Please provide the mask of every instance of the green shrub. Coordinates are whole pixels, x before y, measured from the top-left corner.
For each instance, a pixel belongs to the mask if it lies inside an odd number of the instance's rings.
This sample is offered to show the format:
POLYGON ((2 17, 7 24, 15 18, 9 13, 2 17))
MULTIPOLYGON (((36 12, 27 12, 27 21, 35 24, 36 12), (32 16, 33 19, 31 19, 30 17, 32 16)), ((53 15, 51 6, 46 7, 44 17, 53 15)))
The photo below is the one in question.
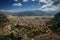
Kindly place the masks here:
POLYGON ((51 21, 47 22, 46 26, 52 30, 54 32, 58 32, 59 30, 58 31, 59 28, 57 24, 58 23, 54 21, 51 21))

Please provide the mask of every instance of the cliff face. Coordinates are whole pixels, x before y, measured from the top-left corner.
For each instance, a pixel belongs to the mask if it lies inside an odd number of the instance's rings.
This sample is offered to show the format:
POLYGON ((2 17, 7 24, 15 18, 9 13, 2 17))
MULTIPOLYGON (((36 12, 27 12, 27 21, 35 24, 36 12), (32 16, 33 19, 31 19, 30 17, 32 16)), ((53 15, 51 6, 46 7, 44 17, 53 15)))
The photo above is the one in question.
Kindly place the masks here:
POLYGON ((0 35, 7 33, 11 30, 11 26, 9 25, 10 23, 8 19, 5 15, 1 14, 0 15, 0 35))
POLYGON ((57 13, 53 19, 55 21, 59 24, 60 24, 60 12, 58 13, 57 13))
POLYGON ((56 28, 59 33, 60 31, 60 12, 58 13, 57 13, 53 19, 53 21, 57 22, 56 23, 57 28, 56 26, 56 28))

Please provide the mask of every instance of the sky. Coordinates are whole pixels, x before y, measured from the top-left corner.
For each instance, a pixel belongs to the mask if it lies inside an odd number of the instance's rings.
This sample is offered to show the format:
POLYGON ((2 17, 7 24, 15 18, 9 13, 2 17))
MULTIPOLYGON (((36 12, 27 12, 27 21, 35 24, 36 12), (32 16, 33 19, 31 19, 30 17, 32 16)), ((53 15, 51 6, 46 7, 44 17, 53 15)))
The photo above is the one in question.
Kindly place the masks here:
MULTIPOLYGON (((6 11, 6 10, 11 12, 14 12, 11 10, 25 11, 26 11, 30 10, 28 11, 33 10, 40 10, 48 13, 59 12, 60 12, 60 0, 0 0, 0 10, 2 11, 6 11)), ((18 11, 13 11, 16 12, 18 11)))
POLYGON ((40 8, 41 6, 45 4, 46 3, 40 2, 38 1, 40 0, 0 0, 0 10, 34 10, 40 8))

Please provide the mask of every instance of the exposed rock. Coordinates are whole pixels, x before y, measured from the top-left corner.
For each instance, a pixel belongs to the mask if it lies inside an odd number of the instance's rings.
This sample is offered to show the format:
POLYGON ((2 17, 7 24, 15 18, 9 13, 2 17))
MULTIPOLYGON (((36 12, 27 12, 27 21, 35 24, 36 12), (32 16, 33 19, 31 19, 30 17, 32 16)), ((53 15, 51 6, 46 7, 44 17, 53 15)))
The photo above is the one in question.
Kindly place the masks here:
POLYGON ((5 15, 1 14, 0 15, 0 27, 3 27, 9 24, 9 21, 5 15))
POLYGON ((57 28, 56 26, 55 28, 57 32, 60 32, 60 12, 58 13, 57 13, 53 19, 54 22, 55 20, 56 24, 57 28))
POLYGON ((11 28, 10 23, 8 19, 5 15, 1 14, 0 15, 0 35, 2 35, 10 32, 11 28))
POLYGON ((60 25, 60 12, 58 13, 57 13, 53 19, 54 21, 58 23, 59 27, 60 25))

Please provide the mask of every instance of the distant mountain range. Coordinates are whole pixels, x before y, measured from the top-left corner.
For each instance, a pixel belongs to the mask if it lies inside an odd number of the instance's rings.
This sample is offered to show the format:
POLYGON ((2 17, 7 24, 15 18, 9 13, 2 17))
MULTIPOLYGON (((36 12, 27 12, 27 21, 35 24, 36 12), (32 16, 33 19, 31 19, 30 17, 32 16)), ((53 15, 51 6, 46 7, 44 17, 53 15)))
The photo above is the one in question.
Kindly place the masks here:
POLYGON ((30 11, 18 12, 3 12, 3 14, 8 15, 19 16, 52 16, 56 14, 52 13, 46 13, 40 10, 36 10, 34 11, 30 11))

